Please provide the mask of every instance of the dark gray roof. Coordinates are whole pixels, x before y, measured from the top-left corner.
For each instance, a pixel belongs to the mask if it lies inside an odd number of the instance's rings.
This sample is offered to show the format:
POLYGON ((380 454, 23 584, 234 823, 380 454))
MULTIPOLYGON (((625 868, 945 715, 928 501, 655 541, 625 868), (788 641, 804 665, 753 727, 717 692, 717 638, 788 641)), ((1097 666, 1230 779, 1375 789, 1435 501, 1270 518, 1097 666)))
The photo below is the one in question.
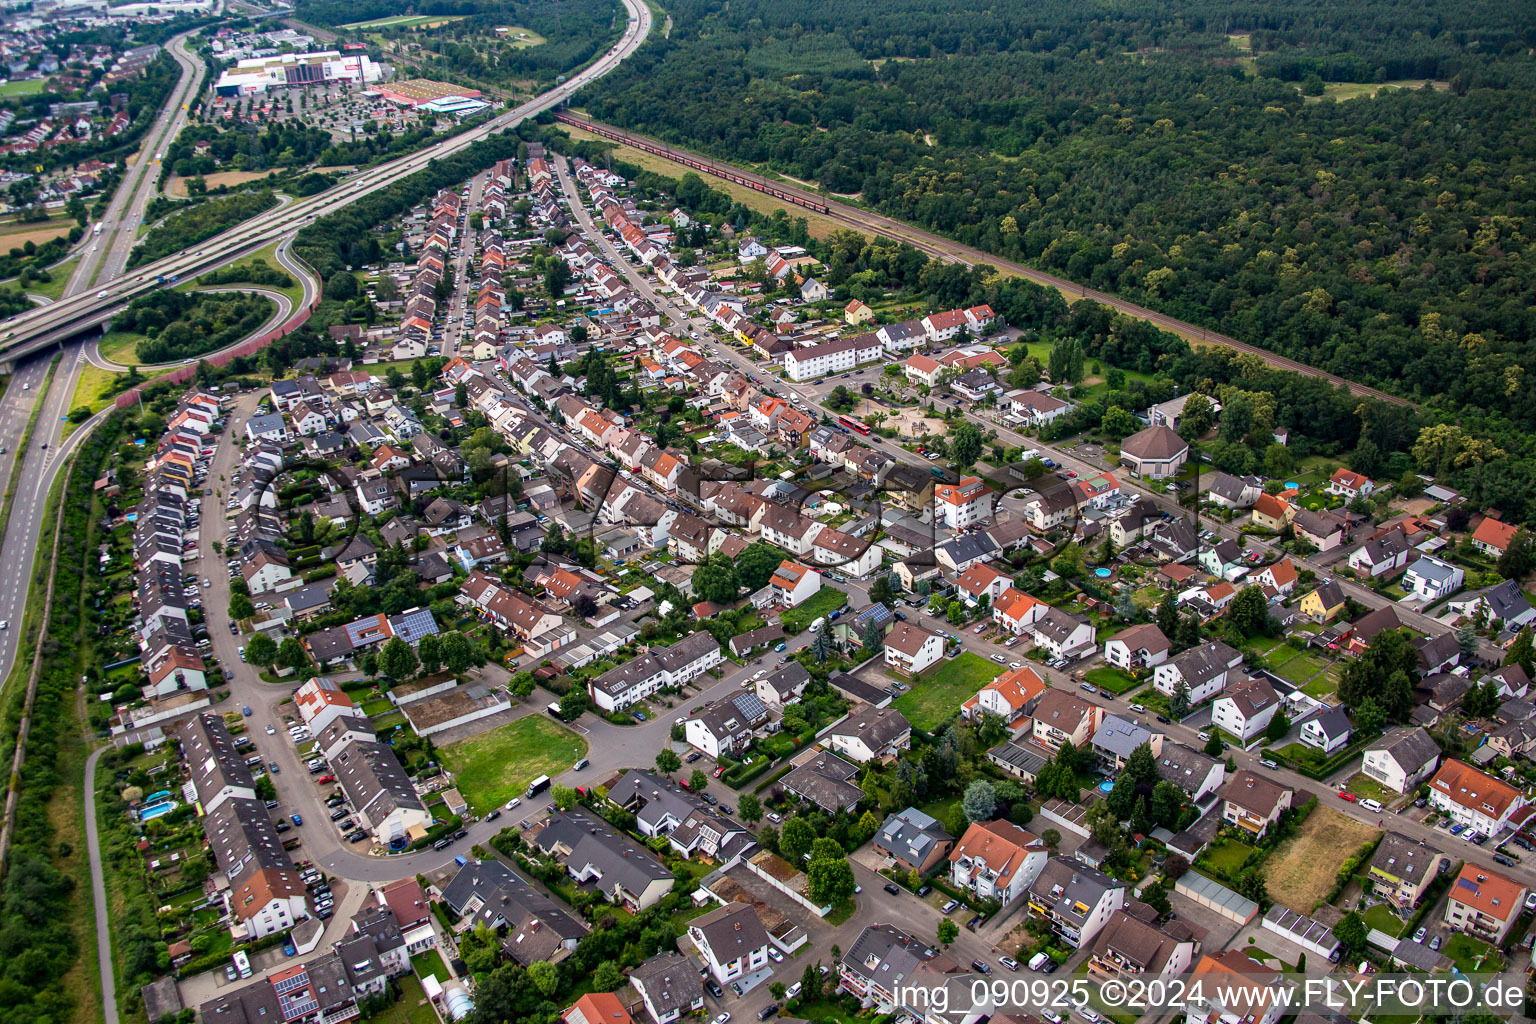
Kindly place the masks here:
POLYGON ((874 838, 878 846, 896 856, 909 867, 917 867, 923 864, 935 844, 953 839, 933 817, 912 806, 903 811, 889 816, 882 825, 874 838))
POLYGON ((810 800, 829 812, 842 808, 852 808, 864 796, 863 791, 851 781, 859 772, 859 767, 829 752, 823 752, 784 776, 779 783, 784 789, 810 800))
POLYGON ((670 1011, 686 1012, 703 999, 702 979, 691 963, 676 952, 666 951, 655 956, 631 970, 630 982, 646 997, 653 1008, 665 1017, 670 1011))
MULTIPOLYGON (((492 859, 471 862, 461 867, 443 890, 443 900, 455 913, 495 930, 505 926, 514 933, 550 929, 563 940, 579 940, 587 930, 564 909, 503 862, 492 859)), ((509 951, 517 959, 516 944, 508 944, 509 951)))

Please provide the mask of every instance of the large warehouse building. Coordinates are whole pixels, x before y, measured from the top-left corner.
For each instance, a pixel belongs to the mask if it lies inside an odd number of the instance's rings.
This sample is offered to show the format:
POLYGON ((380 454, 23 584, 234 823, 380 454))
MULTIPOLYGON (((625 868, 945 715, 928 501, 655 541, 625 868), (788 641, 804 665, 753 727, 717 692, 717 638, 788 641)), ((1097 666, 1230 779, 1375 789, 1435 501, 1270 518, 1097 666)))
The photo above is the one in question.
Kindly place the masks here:
POLYGON ((226 97, 264 93, 271 88, 323 85, 339 81, 374 83, 381 78, 381 67, 364 54, 343 55, 338 51, 319 52, 244 59, 220 75, 215 87, 217 95, 226 97))

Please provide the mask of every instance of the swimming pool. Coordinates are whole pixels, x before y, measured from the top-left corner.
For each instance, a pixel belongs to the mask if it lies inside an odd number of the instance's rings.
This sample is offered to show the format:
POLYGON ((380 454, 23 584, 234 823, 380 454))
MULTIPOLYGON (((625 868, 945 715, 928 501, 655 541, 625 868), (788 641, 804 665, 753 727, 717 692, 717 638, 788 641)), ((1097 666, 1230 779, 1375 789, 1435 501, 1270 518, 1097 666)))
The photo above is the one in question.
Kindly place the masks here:
POLYGON ((1095 576, 1108 579, 1112 574, 1110 569, 1101 567, 1094 570, 1095 576))
POLYGON ((170 796, 170 791, 163 790, 152 794, 145 798, 146 805, 152 805, 170 796))
POLYGON ((167 801, 143 809, 140 813, 140 822, 146 822, 167 814, 174 810, 179 805, 174 801, 167 801))
POLYGON ((1114 787, 1114 782, 1106 780, 1098 784, 1098 788, 1103 792, 1108 793, 1112 791, 1114 787))
POLYGON ((1299 490, 1300 486, 1298 482, 1290 481, 1286 481, 1285 484, 1286 489, 1291 490, 1299 490))

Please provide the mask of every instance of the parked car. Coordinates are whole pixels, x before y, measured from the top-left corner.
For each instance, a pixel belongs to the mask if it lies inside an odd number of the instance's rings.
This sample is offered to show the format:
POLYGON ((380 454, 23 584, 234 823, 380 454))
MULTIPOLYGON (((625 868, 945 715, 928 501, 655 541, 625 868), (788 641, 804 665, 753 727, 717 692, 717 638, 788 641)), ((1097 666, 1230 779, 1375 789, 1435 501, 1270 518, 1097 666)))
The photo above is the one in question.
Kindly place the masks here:
POLYGON ((886 892, 894 896, 900 896, 902 889, 893 882, 888 882, 883 887, 886 892))
POLYGON ((302 826, 303 822, 301 815, 298 813, 293 813, 291 816, 292 823, 296 826, 302 826))
POLYGON ((948 915, 958 908, 960 905, 959 900, 951 899, 944 904, 941 909, 941 913, 948 915))

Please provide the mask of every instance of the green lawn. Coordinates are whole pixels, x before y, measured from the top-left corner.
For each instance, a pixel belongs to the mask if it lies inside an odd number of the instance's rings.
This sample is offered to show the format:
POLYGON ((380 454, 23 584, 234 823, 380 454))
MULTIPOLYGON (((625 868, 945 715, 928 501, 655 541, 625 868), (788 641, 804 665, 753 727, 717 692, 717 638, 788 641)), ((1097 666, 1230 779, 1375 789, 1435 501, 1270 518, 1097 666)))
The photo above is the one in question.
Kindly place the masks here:
POLYGON ((0 86, 0 98, 36 94, 42 92, 45 82, 43 78, 9 82, 0 86))
POLYGON ((1385 904, 1378 903, 1369 908, 1362 916, 1367 926, 1392 936, 1400 936, 1405 923, 1394 914, 1390 910, 1385 904))
POLYGON ((472 810, 482 814, 523 793, 529 781, 542 774, 555 775, 566 770, 589 751, 586 740, 541 714, 533 714, 487 733, 439 749, 440 760, 455 774, 459 790, 472 810))
POLYGON ((1085 675, 1085 679, 1102 690, 1108 691, 1117 695, 1122 694, 1141 684, 1128 673, 1118 668, 1103 666, 1088 671, 1085 675))
POLYGON ((829 614, 841 607, 846 601, 846 595, 841 591, 831 587, 824 586, 809 599, 800 605, 781 614, 780 622, 787 634, 793 635, 804 631, 810 623, 829 614))
POLYGON ((1254 848, 1239 841, 1229 839, 1213 845, 1203 854, 1202 861, 1209 864, 1212 869, 1230 878, 1238 873, 1254 848))
POLYGON ((1348 780, 1346 787, 1347 791, 1359 797, 1376 799, 1386 805, 1399 797, 1397 793, 1388 790, 1378 782, 1361 772, 1348 780))
POLYGON ((417 977, 436 976, 440 982, 448 980, 449 972, 440 952, 434 948, 414 955, 411 959, 413 968, 417 977))
MULTIPOLYGON (((406 975, 397 980, 401 991, 401 998, 392 1006, 371 1018, 374 1024, 437 1024, 438 1017, 426 997, 420 982, 415 976, 406 975)), ((446 980, 446 973, 438 977, 440 982, 446 980)))
POLYGON ((942 662, 938 667, 916 681, 911 690, 897 697, 892 705, 917 728, 930 732, 958 713, 961 704, 972 696, 983 686, 1002 673, 1003 668, 971 652, 963 652, 956 657, 942 662))
POLYGON ((1447 941, 1441 952, 1453 960, 1457 968, 1465 975, 1481 971, 1497 971, 1502 961, 1496 950, 1488 960, 1480 965, 1479 961, 1491 948, 1488 944, 1460 932, 1453 934, 1447 941))
POLYGON ((100 354, 105 360, 124 366, 134 365, 137 361, 136 348, 139 342, 145 340, 145 335, 130 332, 110 331, 100 339, 98 346, 100 354))

